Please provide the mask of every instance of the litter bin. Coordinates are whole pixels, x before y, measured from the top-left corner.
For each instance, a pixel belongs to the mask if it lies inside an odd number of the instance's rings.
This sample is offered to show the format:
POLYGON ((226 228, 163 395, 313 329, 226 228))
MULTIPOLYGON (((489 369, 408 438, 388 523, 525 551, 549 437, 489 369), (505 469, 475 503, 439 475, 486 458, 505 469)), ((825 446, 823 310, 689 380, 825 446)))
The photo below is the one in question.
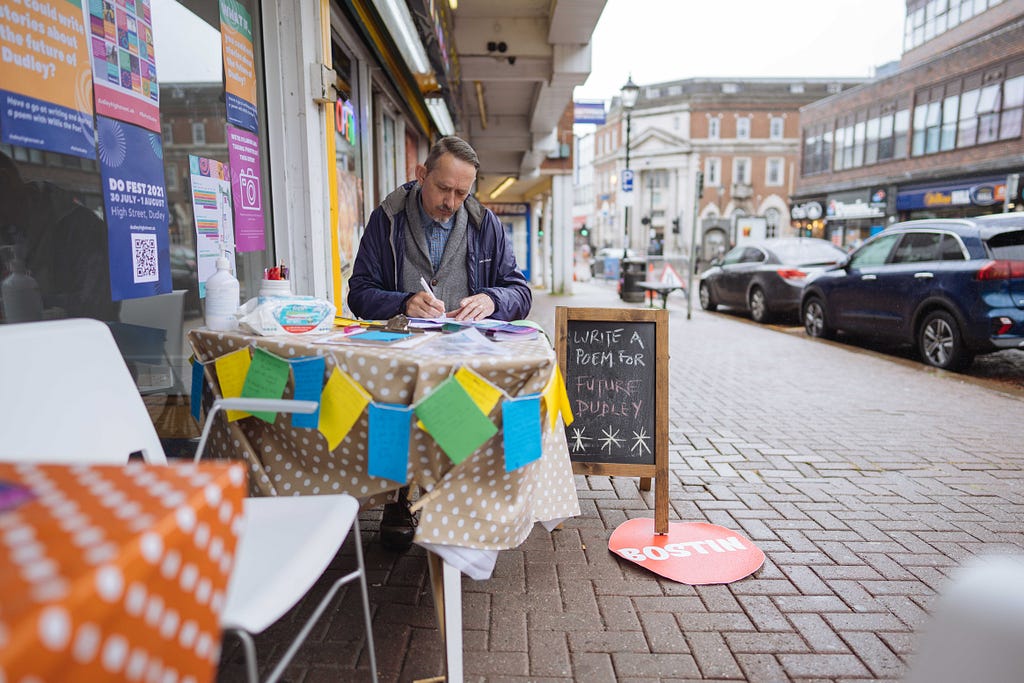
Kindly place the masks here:
POLYGON ((619 294, 622 301, 634 303, 644 302, 646 292, 637 285, 646 279, 647 261, 639 259, 624 259, 621 264, 619 284, 619 294))

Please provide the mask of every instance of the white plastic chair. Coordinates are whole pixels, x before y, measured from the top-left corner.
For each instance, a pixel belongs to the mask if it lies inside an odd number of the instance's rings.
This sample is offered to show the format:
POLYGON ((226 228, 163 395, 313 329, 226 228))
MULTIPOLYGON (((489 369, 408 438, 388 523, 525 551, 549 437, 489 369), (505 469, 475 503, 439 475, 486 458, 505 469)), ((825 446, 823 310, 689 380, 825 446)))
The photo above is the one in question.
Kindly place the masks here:
MULTIPOLYGON (((125 464, 131 454, 139 451, 148 463, 166 464, 166 457, 140 394, 120 354, 109 328, 94 319, 72 319, 0 326, 0 373, 5 387, 0 393, 0 460, 69 463, 125 464)), ((245 502, 245 528, 239 541, 221 621, 224 630, 237 632, 243 643, 249 680, 256 681, 257 669, 252 635, 262 632, 298 602, 321 576, 351 531, 354 538, 358 569, 336 580, 266 681, 276 681, 340 587, 358 578, 361 590, 372 680, 378 679, 357 513, 358 501, 346 494, 314 496, 247 498, 245 502)), ((208 416, 199 448, 204 447, 215 415, 224 409, 311 413, 317 408, 317 402, 239 398, 216 400, 208 416)))

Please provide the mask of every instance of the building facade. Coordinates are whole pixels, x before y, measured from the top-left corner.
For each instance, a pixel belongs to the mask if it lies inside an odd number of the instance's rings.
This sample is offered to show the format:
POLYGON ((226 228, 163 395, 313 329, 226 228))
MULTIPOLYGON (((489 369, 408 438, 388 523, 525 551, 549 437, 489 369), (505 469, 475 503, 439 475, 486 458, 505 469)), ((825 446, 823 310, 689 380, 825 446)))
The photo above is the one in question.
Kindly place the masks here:
POLYGON ((1024 168, 1024 138, 1021 131, 1024 108, 1024 0, 908 0, 903 55, 896 71, 869 83, 804 106, 800 113, 802 133, 800 169, 792 195, 792 214, 796 229, 850 247, 895 221, 928 217, 963 217, 1012 209, 1020 203, 1018 175, 1024 168))
POLYGON ((619 99, 613 100, 607 123, 594 131, 594 214, 588 221, 597 247, 629 245, 633 249, 647 254, 689 258, 695 243, 698 257, 706 260, 746 238, 786 234, 790 224, 789 197, 799 158, 800 138, 799 109, 805 104, 863 83, 865 79, 746 79, 700 78, 641 86, 639 98, 628 117, 629 168, 633 171, 633 190, 624 192, 620 179, 626 167, 627 117, 619 99), (625 204, 631 205, 627 222, 625 204))

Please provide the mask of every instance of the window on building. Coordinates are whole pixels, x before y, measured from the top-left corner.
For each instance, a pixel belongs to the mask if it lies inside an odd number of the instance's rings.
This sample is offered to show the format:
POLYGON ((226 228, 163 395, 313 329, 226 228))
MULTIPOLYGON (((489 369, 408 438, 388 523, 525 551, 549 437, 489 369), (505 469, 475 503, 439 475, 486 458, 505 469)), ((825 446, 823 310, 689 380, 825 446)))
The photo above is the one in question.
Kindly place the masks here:
POLYGON ((750 138, 750 123, 751 125, 750 117, 738 117, 736 120, 736 138, 742 140, 746 140, 750 138))
POLYGON ((170 123, 164 122, 161 126, 162 141, 164 145, 169 145, 174 144, 173 135, 173 128, 170 123))
POLYGON ((1004 139, 1020 138, 1022 131, 1022 108, 1024 108, 1024 75, 1007 80, 1004 84, 1003 109, 1001 119, 999 138, 1004 139))
POLYGON ((206 145, 206 133, 205 124, 202 122, 193 122, 191 127, 192 129, 192 143, 198 145, 206 145))
POLYGON ((178 170, 176 165, 172 162, 165 165, 165 181, 167 192, 173 192, 179 189, 178 177, 177 176, 178 170))
POLYGON ((720 127, 721 119, 718 117, 711 117, 708 121, 708 139, 716 140, 720 138, 720 127))
POLYGON ((766 160, 766 166, 765 183, 769 186, 780 186, 784 184, 784 158, 773 157, 766 160))
POLYGON ((734 94, 739 92, 739 88, 738 84, 734 83, 722 83, 722 92, 725 94, 734 94))
POLYGON ((771 117, 769 135, 770 139, 775 140, 779 140, 783 138, 784 134, 784 117, 771 117))
POLYGON ((707 187, 721 187, 721 159, 714 157, 705 159, 704 170, 704 185, 707 187))
POLYGON ((801 94, 805 92, 804 84, 800 83, 795 83, 790 85, 790 93, 795 94, 801 94))
POLYGON ((901 159, 906 158, 908 151, 909 128, 910 122, 910 108, 896 112, 894 120, 893 143, 893 159, 901 159))
POLYGON ((867 121, 865 127, 865 154, 864 161, 865 165, 871 165, 876 163, 879 159, 879 146, 880 120, 877 116, 867 121))
POLYGON ((854 124, 853 131, 854 141, 852 167, 859 167, 864 165, 865 141, 865 134, 866 124, 863 120, 854 124))
POLYGON ((781 222, 781 212, 775 208, 769 208, 764 212, 764 216, 766 223, 766 238, 773 238, 778 236, 779 226, 781 222))
POLYGON ((746 157, 736 157, 733 161, 733 183, 736 184, 750 185, 751 179, 751 166, 750 159, 746 157))

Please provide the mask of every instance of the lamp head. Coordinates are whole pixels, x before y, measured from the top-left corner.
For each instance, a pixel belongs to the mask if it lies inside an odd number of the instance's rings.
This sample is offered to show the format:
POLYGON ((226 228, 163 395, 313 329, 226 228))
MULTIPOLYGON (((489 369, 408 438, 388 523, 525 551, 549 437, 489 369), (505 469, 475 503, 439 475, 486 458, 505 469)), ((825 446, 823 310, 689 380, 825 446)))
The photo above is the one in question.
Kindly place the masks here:
POLYGON ((620 93, 622 106, 627 111, 632 110, 637 101, 640 89, 632 80, 631 75, 630 74, 626 84, 622 86, 620 93))

